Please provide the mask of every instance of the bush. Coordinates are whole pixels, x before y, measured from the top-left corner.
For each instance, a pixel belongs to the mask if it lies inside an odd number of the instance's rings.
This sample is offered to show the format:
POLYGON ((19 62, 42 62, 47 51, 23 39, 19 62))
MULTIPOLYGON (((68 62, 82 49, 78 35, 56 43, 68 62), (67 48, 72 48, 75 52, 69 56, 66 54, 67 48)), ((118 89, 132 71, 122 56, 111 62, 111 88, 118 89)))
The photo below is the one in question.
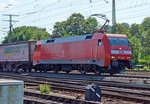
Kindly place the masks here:
POLYGON ((39 85, 40 89, 40 92, 43 94, 50 94, 50 87, 51 86, 47 85, 47 81, 46 84, 41 84, 39 85))
POLYGON ((144 66, 143 70, 148 70, 148 67, 146 66, 144 66))
POLYGON ((150 68, 148 66, 136 65, 137 66, 133 69, 130 69, 126 68, 126 70, 146 70, 144 71, 150 70, 150 68))

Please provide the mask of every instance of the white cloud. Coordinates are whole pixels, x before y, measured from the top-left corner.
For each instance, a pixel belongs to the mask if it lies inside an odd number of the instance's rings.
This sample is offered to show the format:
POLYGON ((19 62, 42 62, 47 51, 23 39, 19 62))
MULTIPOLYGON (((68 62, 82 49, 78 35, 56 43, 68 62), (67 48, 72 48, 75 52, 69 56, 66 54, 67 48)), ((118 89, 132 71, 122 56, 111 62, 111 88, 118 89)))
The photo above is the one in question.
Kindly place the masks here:
POLYGON ((8 7, 8 5, 6 3, 0 2, 0 10, 2 10, 8 7))

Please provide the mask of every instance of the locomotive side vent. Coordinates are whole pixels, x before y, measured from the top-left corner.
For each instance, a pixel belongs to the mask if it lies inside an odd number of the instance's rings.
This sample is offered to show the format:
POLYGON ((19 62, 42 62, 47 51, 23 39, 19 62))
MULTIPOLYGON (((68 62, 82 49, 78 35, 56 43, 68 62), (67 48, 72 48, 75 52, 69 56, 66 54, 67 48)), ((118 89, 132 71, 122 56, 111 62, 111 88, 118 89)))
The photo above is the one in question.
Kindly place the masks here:
POLYGON ((91 40, 91 39, 93 35, 90 35, 86 36, 85 40, 91 40))

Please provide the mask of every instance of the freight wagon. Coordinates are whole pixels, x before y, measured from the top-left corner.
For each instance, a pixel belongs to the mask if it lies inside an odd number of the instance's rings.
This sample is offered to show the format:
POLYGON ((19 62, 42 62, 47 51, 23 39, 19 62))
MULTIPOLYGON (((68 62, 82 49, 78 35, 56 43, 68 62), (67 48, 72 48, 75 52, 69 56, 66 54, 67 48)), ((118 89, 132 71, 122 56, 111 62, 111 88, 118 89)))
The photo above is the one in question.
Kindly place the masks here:
POLYGON ((34 62, 32 61, 33 59, 34 48, 36 43, 36 41, 30 41, 28 42, 13 43, 11 44, 4 44, 0 45, 0 68, 1 70, 6 69, 9 71, 15 70, 15 71, 19 68, 23 69, 24 71, 28 70, 32 70, 31 69, 33 65, 32 63, 34 62))

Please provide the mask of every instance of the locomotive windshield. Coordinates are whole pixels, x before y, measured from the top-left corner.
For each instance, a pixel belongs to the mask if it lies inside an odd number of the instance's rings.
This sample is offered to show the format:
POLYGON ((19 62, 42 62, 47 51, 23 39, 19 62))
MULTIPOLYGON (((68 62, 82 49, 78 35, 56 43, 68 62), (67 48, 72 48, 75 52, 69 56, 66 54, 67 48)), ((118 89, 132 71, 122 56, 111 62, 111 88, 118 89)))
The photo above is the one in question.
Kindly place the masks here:
POLYGON ((109 39, 110 46, 111 44, 112 46, 115 45, 128 46, 129 46, 129 43, 127 38, 120 38, 112 37, 107 38, 109 39))

